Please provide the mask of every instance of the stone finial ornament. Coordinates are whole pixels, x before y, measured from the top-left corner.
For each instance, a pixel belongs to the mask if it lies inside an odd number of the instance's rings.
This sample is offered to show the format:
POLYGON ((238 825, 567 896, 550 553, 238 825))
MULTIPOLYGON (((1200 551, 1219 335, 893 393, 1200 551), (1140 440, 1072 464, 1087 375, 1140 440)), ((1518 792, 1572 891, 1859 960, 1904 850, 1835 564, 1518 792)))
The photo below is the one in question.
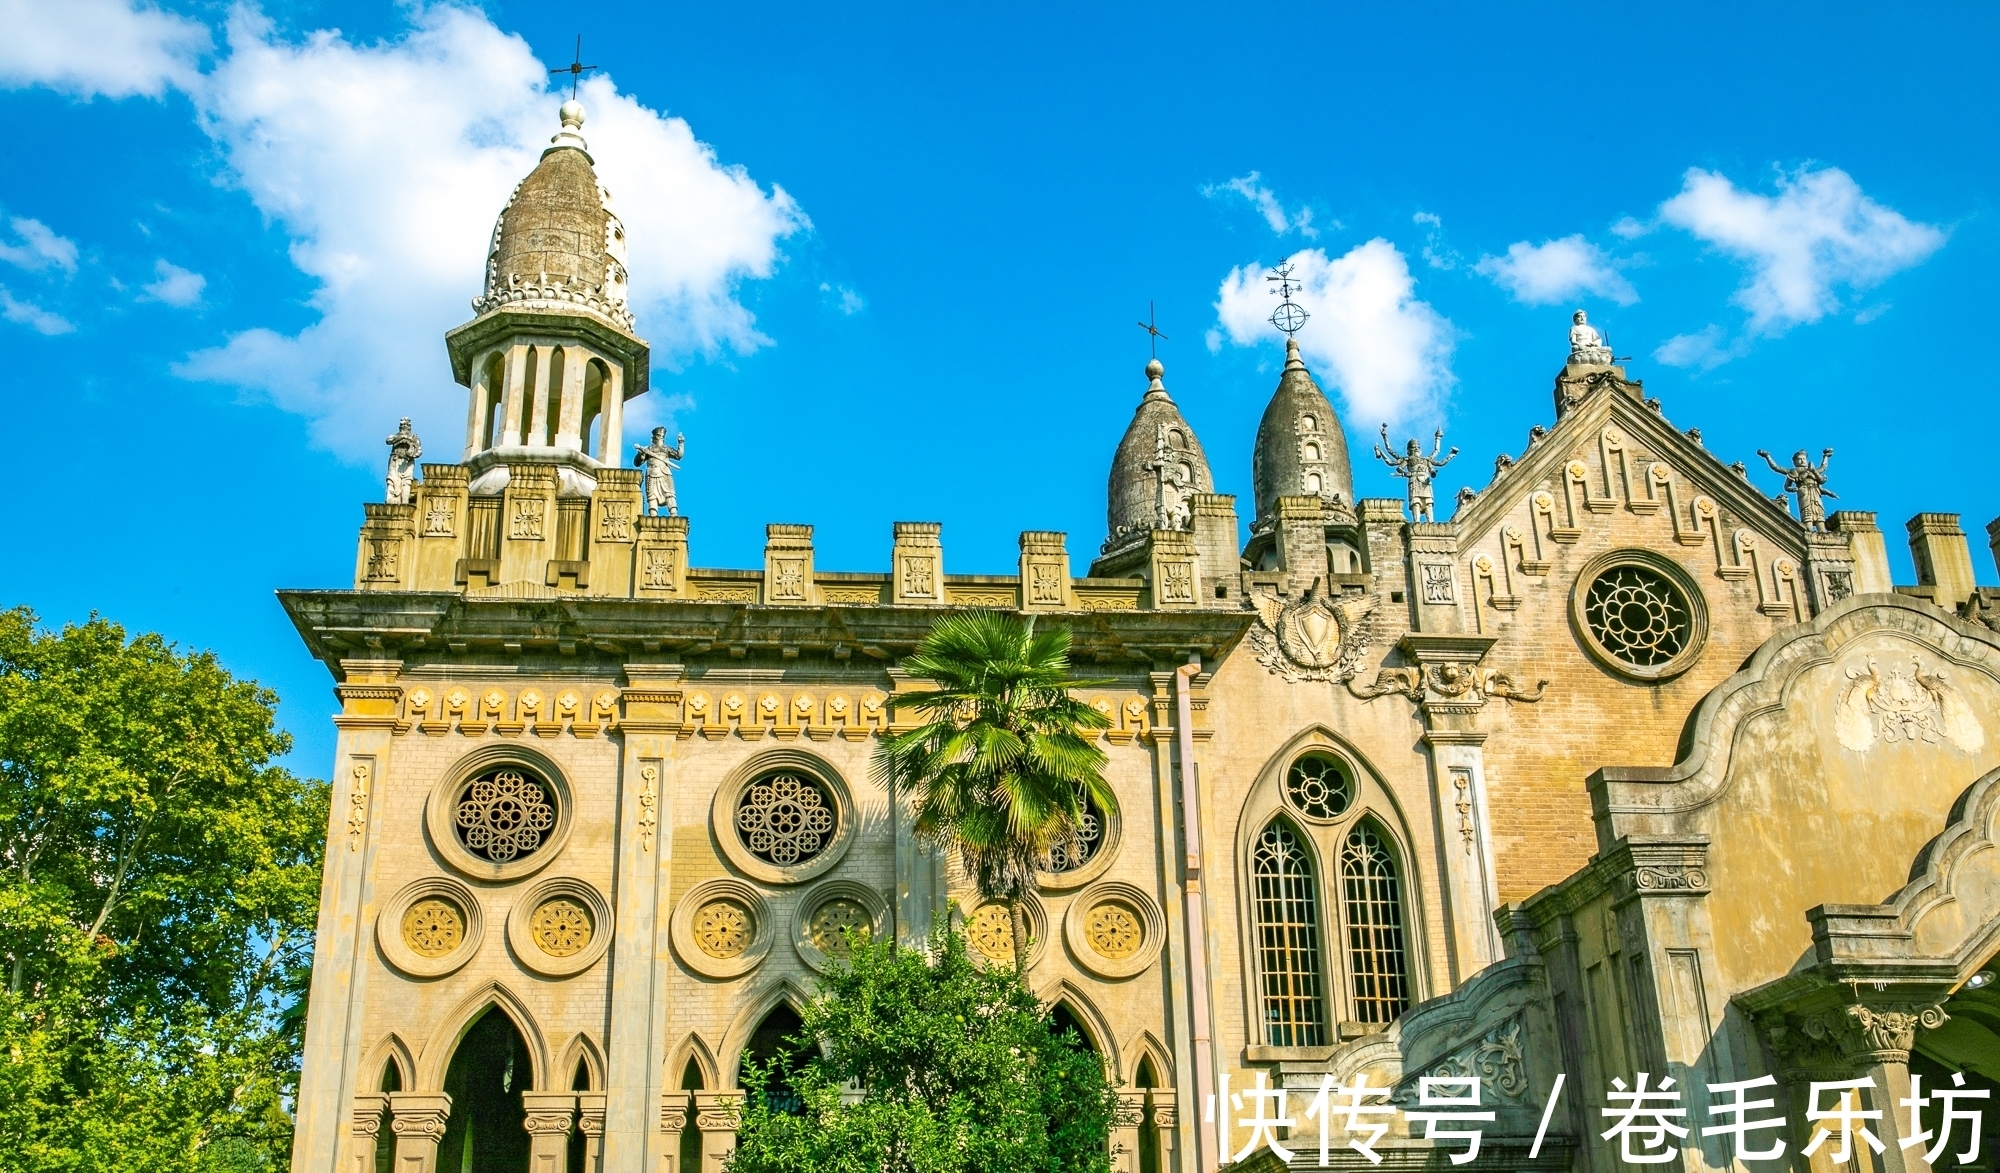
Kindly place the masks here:
POLYGON ((1569 365, 1610 365, 1613 361, 1612 353, 1600 332, 1588 323, 1586 311, 1579 309, 1573 312, 1573 324, 1569 332, 1570 354, 1568 361, 1569 365))
POLYGON ((1439 428, 1434 434, 1434 447, 1428 457, 1423 454, 1418 439, 1407 440, 1405 455, 1392 457, 1387 424, 1381 426, 1382 444, 1375 446, 1375 456, 1390 467, 1394 475, 1408 480, 1408 501, 1413 521, 1434 522, 1434 484, 1436 472, 1455 458, 1459 451, 1455 446, 1440 459, 1443 433, 1439 428))
MULTIPOLYGON (((1758 450, 1758 454, 1773 471, 1784 477, 1785 489, 1796 497, 1799 521, 1810 532, 1823 532, 1825 528, 1825 514, 1822 497, 1838 499, 1838 495, 1825 488, 1826 479, 1825 470, 1834 452, 1830 447, 1822 451, 1822 459, 1818 466, 1813 465, 1806 449, 1795 452, 1790 467, 1778 465, 1767 450, 1758 450)), ((1782 503, 1783 492, 1776 499, 1782 503)))
POLYGON ((423 449, 420 440, 413 432, 410 418, 405 417, 400 420, 396 433, 384 440, 390 449, 387 468, 385 501, 394 504, 407 504, 411 502, 417 462, 421 457, 423 449))
POLYGON ((677 516, 673 474, 678 462, 684 458, 685 436, 677 433, 674 446, 665 445, 665 428, 657 427, 651 433, 651 444, 635 447, 634 465, 643 469, 644 504, 647 512, 654 515, 677 516))

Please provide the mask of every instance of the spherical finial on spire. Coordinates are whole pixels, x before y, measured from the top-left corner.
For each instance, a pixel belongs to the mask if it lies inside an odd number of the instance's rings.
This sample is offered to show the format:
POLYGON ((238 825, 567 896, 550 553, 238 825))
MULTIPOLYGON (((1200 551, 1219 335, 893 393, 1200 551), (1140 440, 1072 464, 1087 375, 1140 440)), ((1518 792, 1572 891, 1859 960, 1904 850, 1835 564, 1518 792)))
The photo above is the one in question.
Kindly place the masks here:
POLYGON ((1145 368, 1146 377, 1151 381, 1157 381, 1163 378, 1164 370, 1163 364, 1156 359, 1149 361, 1145 368))
POLYGON ((574 99, 566 101, 560 108, 559 115, 563 128, 573 131, 580 129, 585 119, 585 113, 582 104, 574 99))

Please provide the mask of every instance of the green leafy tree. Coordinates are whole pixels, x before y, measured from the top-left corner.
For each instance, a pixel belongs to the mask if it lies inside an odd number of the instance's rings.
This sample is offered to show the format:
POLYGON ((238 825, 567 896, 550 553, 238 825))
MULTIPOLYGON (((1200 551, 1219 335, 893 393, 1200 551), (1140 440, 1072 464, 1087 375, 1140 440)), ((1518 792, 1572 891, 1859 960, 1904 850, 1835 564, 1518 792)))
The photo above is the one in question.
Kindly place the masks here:
POLYGON ((802 1029, 792 1041, 808 1059, 795 1066, 780 1057, 767 1069, 748 1064, 742 1083, 750 1089, 729 1173, 1109 1173, 1108 1133, 1116 1102, 1098 1058, 1072 1034, 1053 1031, 1048 1014, 1014 972, 977 966, 969 957, 962 936, 940 925, 925 951, 853 939, 850 964, 836 966, 820 982, 818 996, 801 1012, 802 1029), (789 1086, 789 1095, 766 1094, 765 1088, 789 1086))
POLYGON ((50 633, 24 608, 0 614, 0 1009, 0 1170, 262 1169, 286 1164, 291 1128, 281 1107, 296 1089, 298 1011, 308 977, 327 809, 326 788, 272 764, 291 744, 275 722, 273 693, 230 675, 208 652, 183 653, 154 634, 128 639, 122 627, 99 618, 50 633))
POLYGON ((895 699, 898 708, 916 710, 924 724, 878 742, 873 770, 894 792, 915 796, 917 834, 931 846, 956 852, 968 879, 983 898, 1004 902, 1010 913, 1017 971, 1025 965, 1027 936, 1022 902, 1032 887, 1037 867, 1057 845, 1073 841, 1085 815, 1086 799, 1108 816, 1116 812, 1116 798, 1102 772, 1106 756, 1094 737, 1109 719, 1070 692, 1093 683, 1070 677, 1068 630, 1057 628, 1036 632, 1033 618, 976 609, 944 617, 900 667, 933 689, 895 699))

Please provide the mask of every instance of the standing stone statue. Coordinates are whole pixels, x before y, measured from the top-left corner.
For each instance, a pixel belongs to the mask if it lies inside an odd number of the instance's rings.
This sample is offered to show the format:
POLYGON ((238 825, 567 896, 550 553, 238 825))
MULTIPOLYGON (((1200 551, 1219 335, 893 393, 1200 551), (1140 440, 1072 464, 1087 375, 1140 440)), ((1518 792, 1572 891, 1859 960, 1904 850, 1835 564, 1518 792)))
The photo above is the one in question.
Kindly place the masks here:
POLYGON ((412 500, 415 469, 422 454, 421 442, 412 430, 411 419, 405 417, 400 420, 397 432, 385 440, 390 449, 386 479, 386 498, 387 503, 408 504, 412 500))
POLYGON ((1599 331, 1588 323, 1585 310, 1579 309, 1573 312, 1573 324, 1569 332, 1570 354, 1568 361, 1569 365, 1610 365, 1613 361, 1612 353, 1599 331))
POLYGON ((1192 470, 1184 454, 1169 443, 1166 424, 1162 422, 1157 426, 1155 458, 1146 468, 1154 473, 1156 481, 1156 504, 1155 529, 1188 530, 1191 522, 1191 509, 1188 498, 1195 487, 1192 483, 1192 470))
POLYGON ((685 437, 677 433, 674 446, 666 446, 664 427, 652 429, 650 445, 636 447, 634 464, 643 468, 643 484, 645 504, 648 511, 656 515, 676 516, 676 501, 673 474, 677 461, 684 459, 685 437))
POLYGON ((1825 470, 1834 452, 1831 448, 1823 449, 1822 459, 1817 468, 1811 463, 1807 450, 1795 452, 1790 468, 1778 465, 1767 451, 1758 450, 1758 455, 1764 458, 1771 469, 1785 478, 1785 490, 1795 494, 1799 520, 1808 531, 1817 532, 1824 531, 1825 513, 1822 498, 1837 498, 1837 494, 1825 488, 1826 479, 1825 470))
POLYGON ((1408 501, 1413 521, 1434 522, 1434 483, 1436 471, 1455 458, 1459 451, 1455 446, 1441 459, 1437 456, 1442 447, 1443 432, 1440 428, 1434 435, 1434 447, 1429 457, 1422 454, 1419 441, 1414 438, 1407 441, 1405 454, 1400 457, 1390 456, 1391 444, 1385 422, 1381 427, 1382 443, 1375 447, 1375 455, 1389 465, 1394 475, 1408 480, 1408 501))

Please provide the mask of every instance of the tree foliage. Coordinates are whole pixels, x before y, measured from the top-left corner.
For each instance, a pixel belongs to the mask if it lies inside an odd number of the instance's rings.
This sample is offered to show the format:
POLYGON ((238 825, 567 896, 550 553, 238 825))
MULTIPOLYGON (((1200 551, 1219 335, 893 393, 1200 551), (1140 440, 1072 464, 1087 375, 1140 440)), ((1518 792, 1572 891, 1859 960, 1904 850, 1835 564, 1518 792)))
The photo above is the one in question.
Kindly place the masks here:
POLYGON ((259 1169, 286 1164, 290 1127, 281 1107, 296 1088, 297 1037, 309 964, 327 812, 325 787, 271 764, 291 743, 275 722, 273 693, 231 675, 207 652, 182 653, 155 634, 128 639, 121 626, 99 618, 50 633, 25 608, 0 612, 0 970, 0 1168, 32 1170, 259 1169))
POLYGON ((1004 901, 1012 912, 1017 968, 1027 955, 1021 902, 1032 887, 1037 867, 1057 845, 1072 841, 1084 819, 1086 798, 1108 817, 1116 812, 1116 797, 1102 772, 1107 757, 1094 738, 1109 719, 1070 691, 1091 683, 1070 676, 1070 632, 1059 627, 1036 632, 1033 618, 976 609, 943 617, 901 666, 910 677, 934 686, 929 690, 896 698, 896 707, 916 710, 925 723, 879 742, 873 770, 895 793, 915 796, 917 834, 932 846, 956 852, 969 880, 984 898, 1004 901))
POLYGON ((1115 1103, 1099 1059, 1072 1034, 1054 1032, 1048 1013, 1013 972, 982 968, 970 959, 962 936, 940 925, 925 951, 854 939, 850 963, 833 967, 802 1014, 803 1028, 792 1041, 809 1058, 796 1066, 779 1059, 771 1071, 748 1067, 741 1083, 751 1089, 728 1173, 1109 1173, 1108 1133, 1115 1103), (768 1096, 761 1089, 774 1083, 790 1086, 791 1096, 768 1096))

